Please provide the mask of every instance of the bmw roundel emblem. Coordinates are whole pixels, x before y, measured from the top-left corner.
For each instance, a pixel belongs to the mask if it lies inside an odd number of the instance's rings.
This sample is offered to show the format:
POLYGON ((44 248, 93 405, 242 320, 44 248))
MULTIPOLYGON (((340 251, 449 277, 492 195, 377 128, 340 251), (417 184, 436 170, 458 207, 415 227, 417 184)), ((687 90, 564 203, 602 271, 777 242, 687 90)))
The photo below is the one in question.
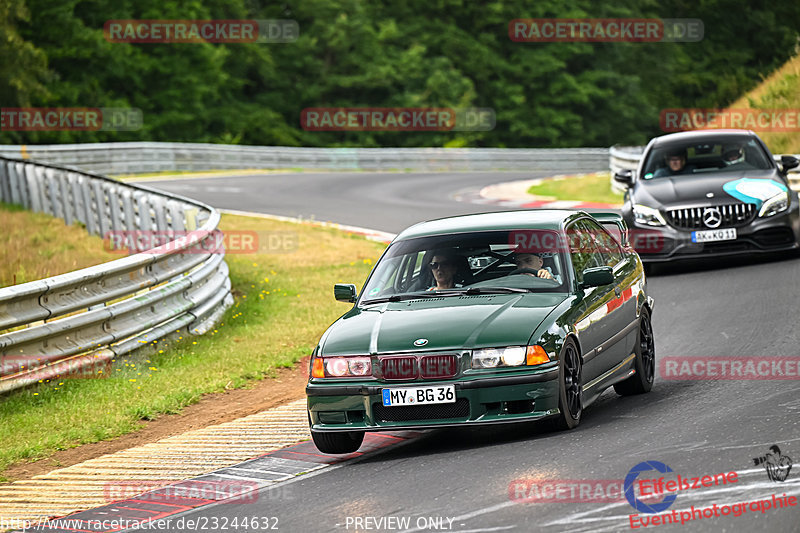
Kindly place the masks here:
POLYGON ((415 340, 413 344, 418 347, 424 346, 428 343, 428 339, 422 338, 415 340))

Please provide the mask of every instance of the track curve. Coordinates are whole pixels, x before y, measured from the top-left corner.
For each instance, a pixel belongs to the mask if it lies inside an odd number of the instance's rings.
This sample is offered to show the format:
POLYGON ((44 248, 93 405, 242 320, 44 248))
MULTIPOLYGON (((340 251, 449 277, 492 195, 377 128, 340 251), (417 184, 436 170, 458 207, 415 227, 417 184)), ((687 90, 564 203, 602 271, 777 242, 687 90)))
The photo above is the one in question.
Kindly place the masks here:
MULTIPOLYGON (((729 487, 680 492, 672 510, 761 499, 774 494, 800 497, 800 382, 796 379, 777 381, 663 381, 658 376, 651 394, 622 398, 608 390, 584 415, 581 425, 573 432, 549 433, 537 425, 433 431, 404 445, 310 478, 295 479, 291 498, 269 498, 266 490, 260 504, 219 505, 194 512, 198 516, 279 516, 281 531, 367 530, 355 527, 354 517, 411 517, 411 531, 420 517, 441 517, 443 529, 455 531, 617 531, 630 529, 629 515, 634 511, 627 501, 597 502, 518 503, 508 491, 516 479, 563 480, 622 480, 635 464, 649 460, 661 461, 685 477, 737 471, 740 481, 729 487), (775 444, 796 462, 787 481, 771 482, 763 469, 752 462, 775 444)), ((755 260, 750 258, 666 266, 647 281, 656 302, 653 318, 657 360, 667 356, 800 356, 800 334, 796 288, 800 286, 800 260, 779 256, 755 260)), ((149 182, 152 186, 196 198, 217 207, 325 220, 395 232, 420 220, 465 213, 506 209, 500 205, 479 205, 455 201, 455 194, 470 193, 495 182, 542 177, 548 173, 300 173, 149 182)), ((693 521, 684 526, 694 531, 739 530, 797 531, 800 506, 693 521)))

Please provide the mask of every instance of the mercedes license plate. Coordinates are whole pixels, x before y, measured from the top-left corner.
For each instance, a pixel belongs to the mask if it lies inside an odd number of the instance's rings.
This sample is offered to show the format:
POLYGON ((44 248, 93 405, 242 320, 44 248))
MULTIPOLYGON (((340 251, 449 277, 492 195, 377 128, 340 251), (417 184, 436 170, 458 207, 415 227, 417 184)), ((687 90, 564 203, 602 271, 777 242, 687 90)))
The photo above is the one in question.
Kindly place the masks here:
POLYGON ((725 228, 727 229, 694 231, 691 235, 692 242, 698 243, 720 241, 735 240, 737 237, 737 233, 735 228, 725 228))

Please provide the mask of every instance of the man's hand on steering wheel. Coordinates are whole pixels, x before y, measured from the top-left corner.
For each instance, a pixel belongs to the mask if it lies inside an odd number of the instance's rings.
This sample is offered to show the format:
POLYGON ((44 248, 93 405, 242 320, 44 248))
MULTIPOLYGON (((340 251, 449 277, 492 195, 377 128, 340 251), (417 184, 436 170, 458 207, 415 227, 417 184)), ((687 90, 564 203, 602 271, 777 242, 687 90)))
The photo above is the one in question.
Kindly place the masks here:
POLYGON ((527 274, 536 276, 540 278, 546 279, 553 280, 553 277, 548 270, 544 269, 536 270, 529 268, 518 268, 509 273, 509 275, 522 274, 527 274))

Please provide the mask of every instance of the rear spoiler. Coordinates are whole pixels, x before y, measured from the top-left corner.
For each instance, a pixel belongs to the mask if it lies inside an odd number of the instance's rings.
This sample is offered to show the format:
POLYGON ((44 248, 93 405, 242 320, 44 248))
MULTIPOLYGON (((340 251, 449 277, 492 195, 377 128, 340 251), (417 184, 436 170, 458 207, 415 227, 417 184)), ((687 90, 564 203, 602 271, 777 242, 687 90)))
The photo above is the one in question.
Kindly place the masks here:
POLYGON ((629 236, 629 230, 621 214, 614 212, 593 212, 589 214, 609 231, 620 243, 624 247, 630 247, 629 236))

